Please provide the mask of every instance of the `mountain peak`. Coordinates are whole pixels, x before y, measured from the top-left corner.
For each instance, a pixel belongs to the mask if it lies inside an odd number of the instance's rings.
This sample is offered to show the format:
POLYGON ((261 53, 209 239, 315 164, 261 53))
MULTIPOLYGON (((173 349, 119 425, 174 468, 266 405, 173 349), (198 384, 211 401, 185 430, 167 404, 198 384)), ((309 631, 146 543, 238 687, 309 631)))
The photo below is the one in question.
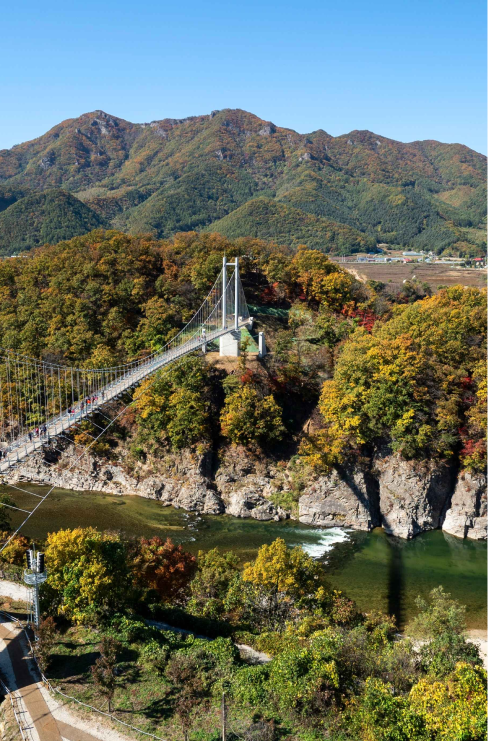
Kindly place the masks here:
MULTIPOLYGON (((482 240, 477 228, 485 212, 484 193, 486 158, 464 147, 429 141, 404 144, 367 130, 356 130, 333 138, 322 129, 303 135, 240 108, 225 108, 208 114, 133 123, 98 109, 61 122, 39 138, 0 152, 0 207, 5 213, 29 194, 64 189, 74 198, 27 202, 9 214, 9 231, 20 213, 30 214, 29 207, 38 209, 40 225, 55 205, 58 216, 65 208, 74 214, 69 224, 97 223, 133 232, 152 232, 165 237, 175 232, 211 228, 213 224, 241 235, 272 236, 294 243, 300 234, 324 241, 324 251, 355 249, 363 238, 371 246, 375 240, 437 249, 436 245, 471 244, 470 240, 482 240), (263 206, 262 197, 275 204, 263 206)), ((42 234, 59 234, 51 227, 42 234)))

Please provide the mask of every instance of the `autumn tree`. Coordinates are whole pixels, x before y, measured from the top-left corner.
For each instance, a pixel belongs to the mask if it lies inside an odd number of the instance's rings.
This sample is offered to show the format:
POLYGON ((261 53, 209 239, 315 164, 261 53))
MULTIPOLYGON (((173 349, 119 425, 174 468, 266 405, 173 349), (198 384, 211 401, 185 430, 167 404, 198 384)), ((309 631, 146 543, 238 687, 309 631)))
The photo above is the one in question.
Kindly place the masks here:
MULTIPOLYGON (((30 542, 24 535, 15 535, 1 553, 0 558, 3 561, 10 564, 21 565, 25 564, 26 555, 30 542)), ((0 532, 0 540, 6 541, 9 536, 9 531, 0 532)))
POLYGON ((121 643, 112 637, 104 636, 99 646, 100 656, 92 667, 92 679, 99 693, 107 698, 108 706, 108 713, 112 713, 112 702, 116 687, 117 681, 116 671, 117 657, 121 649, 121 643))
POLYGON ((209 436, 209 426, 210 380, 208 367, 200 357, 190 356, 178 361, 171 369, 162 371, 156 379, 143 382, 136 394, 136 411, 140 429, 139 436, 142 442, 160 441, 167 442, 176 450, 191 446, 209 436))
POLYGON ((257 611, 262 613, 262 619, 269 624, 277 623, 281 625, 290 613, 291 608, 303 598, 312 596, 319 587, 322 574, 321 566, 303 551, 302 547, 288 548, 283 539, 277 538, 272 544, 261 546, 254 562, 245 564, 242 580, 249 583, 255 591, 255 606, 257 611))
POLYGON ((487 701, 486 688, 486 672, 482 667, 460 662, 446 679, 433 681, 423 677, 412 689, 409 697, 410 707, 423 721, 429 738, 441 739, 447 741, 456 740, 483 741, 486 737, 486 705, 487 701))
POLYGON ((207 704, 211 693, 210 679, 205 671, 198 654, 178 652, 172 655, 166 668, 165 675, 171 684, 175 697, 175 711, 180 721, 185 739, 187 741, 196 711, 207 704))
POLYGON ((163 602, 171 602, 180 599, 184 593, 196 569, 196 560, 193 555, 183 550, 180 545, 176 546, 169 538, 165 541, 156 536, 149 539, 141 538, 133 549, 132 561, 131 565, 136 583, 157 591, 163 602))
POLYGON ((128 565, 126 544, 122 540, 119 535, 106 531, 102 533, 93 528, 76 528, 59 531, 48 535, 45 552, 48 575, 46 592, 51 603, 51 608, 78 623, 87 623, 96 622, 116 612, 123 612, 132 597, 132 576, 128 565))
POLYGON ((484 293, 478 290, 455 287, 408 306, 398 307, 389 321, 375 324, 371 333, 359 327, 342 346, 335 366, 334 377, 323 385, 319 406, 324 424, 323 429, 303 444, 302 451, 311 463, 329 467, 341 462, 346 454, 356 452, 366 443, 388 442, 394 450, 407 457, 420 457, 430 454, 447 457, 452 456, 463 440, 472 434, 473 440, 463 453, 467 465, 479 467, 483 458, 483 423, 478 408, 482 409, 483 380, 478 366, 485 354, 486 332, 483 315, 484 293))
POLYGON ((52 650, 56 639, 56 625, 52 616, 50 616, 41 621, 39 627, 35 630, 36 638, 34 649, 35 656, 41 670, 44 673, 48 667, 52 650))
POLYGON ((329 259, 327 255, 316 250, 310 250, 301 245, 291 263, 291 273, 294 278, 301 288, 305 297, 316 305, 324 304, 330 309, 337 312, 341 311, 344 305, 354 299, 355 295, 361 292, 361 287, 351 274, 329 259))

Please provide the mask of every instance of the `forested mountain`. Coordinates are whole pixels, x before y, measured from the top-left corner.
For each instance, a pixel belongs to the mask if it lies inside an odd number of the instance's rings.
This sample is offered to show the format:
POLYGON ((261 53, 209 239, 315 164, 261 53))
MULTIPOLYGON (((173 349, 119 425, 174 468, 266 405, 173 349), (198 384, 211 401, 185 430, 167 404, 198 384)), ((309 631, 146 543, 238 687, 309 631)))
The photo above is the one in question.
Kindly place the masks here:
POLYGON ((164 238, 179 231, 200 230, 219 231, 230 237, 249 236, 275 239, 292 246, 304 241, 327 252, 344 253, 373 248, 377 241, 439 251, 449 248, 466 254, 481 251, 484 238, 482 227, 486 214, 485 157, 462 145, 425 141, 405 144, 362 130, 334 137, 321 130, 305 135, 277 126, 245 111, 227 109, 185 119, 166 119, 145 124, 134 124, 99 111, 64 121, 39 138, 0 152, 0 252, 4 254, 79 234, 101 224, 132 233, 150 232, 164 238))
POLYGON ((74 196, 60 189, 53 189, 38 193, 33 193, 15 202, 8 208, 0 214, 0 254, 16 253, 30 248, 34 245, 48 243, 54 244, 62 240, 86 233, 100 226, 102 222, 98 215, 91 209, 74 196))

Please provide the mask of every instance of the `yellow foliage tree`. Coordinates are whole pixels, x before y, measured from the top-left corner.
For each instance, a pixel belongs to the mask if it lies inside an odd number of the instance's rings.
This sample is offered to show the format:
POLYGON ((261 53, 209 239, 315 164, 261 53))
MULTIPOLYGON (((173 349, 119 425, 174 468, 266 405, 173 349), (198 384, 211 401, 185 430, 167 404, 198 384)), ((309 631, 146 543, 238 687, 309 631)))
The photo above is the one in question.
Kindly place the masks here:
POLYGON ((222 433, 234 443, 245 445, 256 443, 260 444, 281 439, 285 433, 285 429, 283 425, 281 409, 271 395, 260 398, 256 390, 251 385, 247 384, 239 388, 232 394, 227 397, 220 417, 222 433))
POLYGON ((318 586, 317 581, 320 571, 320 566, 300 547, 288 548, 283 539, 277 538, 272 544, 261 546, 254 562, 245 564, 243 575, 243 579, 274 594, 280 593, 288 597, 299 598, 315 592, 318 586))
POLYGON ((105 615, 122 610, 131 594, 132 581, 127 561, 126 548, 119 535, 106 531, 102 533, 91 527, 62 530, 48 535, 45 552, 48 577, 49 592, 58 614, 63 614, 78 623, 93 622, 105 615))
POLYGON ((454 672, 446 681, 432 681, 422 678, 410 691, 410 705, 414 712, 422 718, 431 737, 443 741, 481 741, 486 738, 486 672, 480 667, 464 663, 458 663, 454 672))

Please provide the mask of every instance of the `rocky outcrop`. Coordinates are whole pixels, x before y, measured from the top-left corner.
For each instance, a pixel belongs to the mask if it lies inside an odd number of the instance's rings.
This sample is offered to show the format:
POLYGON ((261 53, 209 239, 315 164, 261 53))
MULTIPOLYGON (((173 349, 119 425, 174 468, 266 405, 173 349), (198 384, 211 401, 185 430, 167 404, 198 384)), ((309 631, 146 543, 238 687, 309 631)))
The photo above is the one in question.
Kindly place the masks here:
POLYGON ((215 477, 215 484, 225 506, 226 513, 238 517, 250 517, 260 520, 278 520, 287 518, 290 514, 278 505, 273 504, 271 500, 278 492, 289 489, 289 485, 284 474, 279 472, 276 466, 266 459, 252 456, 243 448, 229 447, 224 450, 215 477))
POLYGON ((250 517, 260 520, 278 520, 287 518, 290 514, 267 498, 285 487, 284 478, 270 462, 250 455, 245 449, 231 447, 224 450, 215 476, 213 476, 211 454, 200 454, 187 450, 174 454, 168 453, 164 459, 152 458, 130 469, 124 464, 125 450, 120 446, 121 462, 111 463, 92 456, 85 456, 75 464, 75 451, 70 445, 59 454, 48 449, 25 460, 9 477, 10 482, 27 481, 77 491, 92 491, 118 495, 135 495, 159 500, 162 504, 206 514, 220 514, 225 513, 238 517, 250 517))
POLYGON ((328 476, 322 476, 307 487, 299 500, 299 521, 311 525, 329 527, 349 527, 361 530, 369 530, 379 524, 378 517, 378 505, 377 488, 374 482, 364 470, 358 469, 351 471, 343 470, 335 471, 328 476))
POLYGON ((444 463, 406 461, 399 455, 385 454, 375 459, 372 473, 364 464, 353 470, 338 470, 311 483, 299 499, 299 521, 309 524, 328 527, 341 526, 364 530, 369 530, 381 524, 389 534, 404 538, 410 538, 421 532, 439 527, 452 490, 453 470, 444 463))
POLYGON ((375 474, 378 480, 381 523, 387 533, 404 538, 410 538, 424 531, 438 528, 441 524, 443 516, 449 502, 455 479, 455 470, 443 461, 407 461, 398 454, 380 456, 374 462, 375 474))
POLYGON ((9 480, 13 482, 23 480, 78 491, 93 491, 119 495, 135 495, 159 500, 162 504, 209 514, 220 514, 226 509, 207 476, 208 462, 205 455, 198 455, 185 450, 178 456, 169 456, 163 461, 150 460, 130 471, 123 465, 110 463, 91 456, 85 456, 71 468, 74 461, 74 450, 70 447, 66 447, 53 468, 49 449, 44 455, 38 454, 26 460, 12 473, 9 480))
MULTIPOLYGON (((211 452, 185 451, 165 454, 164 458, 147 457, 147 461, 129 464, 129 458, 123 445, 119 445, 117 464, 87 455, 75 463, 75 451, 69 444, 61 453, 49 449, 26 460, 10 474, 10 481, 28 481, 78 491, 94 491, 120 495, 135 495, 155 499, 166 505, 206 514, 225 514, 260 520, 281 520, 293 514, 279 503, 292 500, 293 485, 291 467, 250 453, 243 448, 232 446, 221 449, 217 461, 211 452)), ((354 466, 341 468, 326 476, 312 476, 299 499, 298 514, 300 522, 319 527, 347 527, 360 530, 381 526, 391 535, 409 539, 422 532, 440 527, 457 537, 486 538, 486 477, 463 472, 457 478, 454 466, 438 461, 408 461, 386 450, 369 463, 363 459, 354 466)))
POLYGON ((462 538, 486 539, 487 535, 487 481, 486 476, 479 474, 474 474, 464 471, 459 474, 449 508, 446 513, 442 525, 444 531, 462 538))

